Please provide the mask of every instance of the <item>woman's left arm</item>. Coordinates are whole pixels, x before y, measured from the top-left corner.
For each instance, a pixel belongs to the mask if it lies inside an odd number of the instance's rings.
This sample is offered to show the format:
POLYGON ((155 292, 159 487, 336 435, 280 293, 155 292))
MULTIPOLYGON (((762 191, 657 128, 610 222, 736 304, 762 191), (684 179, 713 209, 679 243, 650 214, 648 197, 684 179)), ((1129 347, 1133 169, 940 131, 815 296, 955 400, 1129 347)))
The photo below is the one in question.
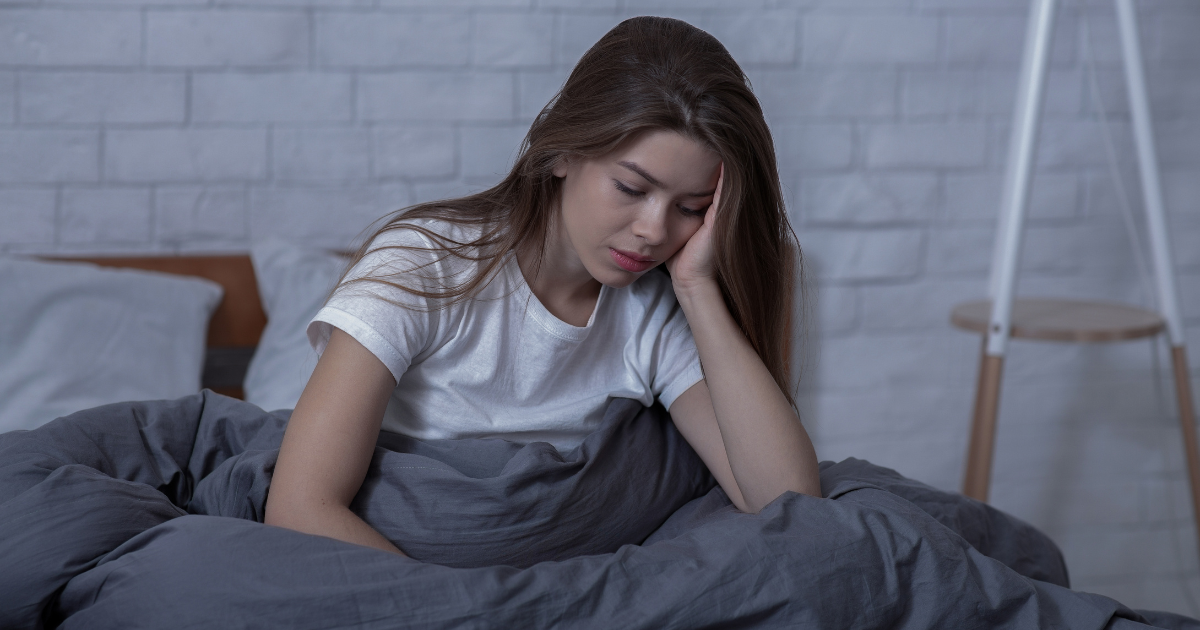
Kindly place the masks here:
MULTIPOLYGON (((706 379, 687 390, 673 402, 670 412, 678 429, 703 459, 739 510, 756 513, 787 490, 821 497, 816 453, 799 417, 729 312, 713 274, 711 232, 714 211, 710 210, 702 227, 669 263, 675 292, 693 334, 706 379)), ((718 208, 720 182, 711 208, 718 208)))

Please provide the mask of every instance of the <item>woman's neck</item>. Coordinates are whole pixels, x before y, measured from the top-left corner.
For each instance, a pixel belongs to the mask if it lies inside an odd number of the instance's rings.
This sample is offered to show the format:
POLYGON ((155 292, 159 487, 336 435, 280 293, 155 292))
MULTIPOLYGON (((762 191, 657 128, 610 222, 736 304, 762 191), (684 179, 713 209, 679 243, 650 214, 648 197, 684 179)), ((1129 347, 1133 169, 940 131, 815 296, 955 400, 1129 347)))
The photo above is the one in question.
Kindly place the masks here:
POLYGON ((568 244, 564 243, 552 224, 549 230, 540 262, 535 270, 535 251, 530 247, 517 252, 517 261, 521 272, 532 293, 551 314, 568 324, 579 327, 586 326, 596 306, 602 285, 591 276, 568 244))

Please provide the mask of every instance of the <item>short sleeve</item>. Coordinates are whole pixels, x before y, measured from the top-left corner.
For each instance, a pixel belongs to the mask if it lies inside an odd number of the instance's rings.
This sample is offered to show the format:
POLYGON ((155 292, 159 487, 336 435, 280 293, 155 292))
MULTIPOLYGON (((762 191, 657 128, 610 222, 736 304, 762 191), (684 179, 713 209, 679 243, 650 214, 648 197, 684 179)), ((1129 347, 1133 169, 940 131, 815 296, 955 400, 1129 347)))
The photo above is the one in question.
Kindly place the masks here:
POLYGON ((669 410, 676 398, 704 378, 698 352, 691 332, 681 307, 676 302, 661 331, 660 342, 656 344, 654 360, 656 367, 652 385, 655 394, 665 407, 669 410))
POLYGON ((310 344, 318 354, 323 353, 335 327, 350 335, 384 363, 397 381, 421 353, 430 347, 446 309, 438 307, 434 300, 415 295, 388 282, 429 291, 454 274, 448 268, 444 254, 435 251, 427 238, 415 230, 403 229, 385 232, 376 237, 366 255, 348 271, 346 276, 306 328, 310 344))

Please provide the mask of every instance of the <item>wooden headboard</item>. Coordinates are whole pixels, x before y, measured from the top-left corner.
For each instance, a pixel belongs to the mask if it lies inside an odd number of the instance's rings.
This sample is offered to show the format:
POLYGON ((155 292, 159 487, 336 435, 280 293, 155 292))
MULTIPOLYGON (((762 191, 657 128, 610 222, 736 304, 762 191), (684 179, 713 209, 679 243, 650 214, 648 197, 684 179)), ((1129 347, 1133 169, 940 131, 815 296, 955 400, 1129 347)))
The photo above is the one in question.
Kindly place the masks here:
POLYGON ((208 330, 206 360, 202 377, 202 385, 225 395, 243 398, 242 384, 249 361, 266 325, 266 315, 261 304, 257 283, 250 257, 243 255, 192 256, 188 255, 105 257, 47 257, 47 259, 71 262, 87 262, 107 267, 130 268, 205 278, 221 285, 225 291, 224 298, 213 315, 208 330))

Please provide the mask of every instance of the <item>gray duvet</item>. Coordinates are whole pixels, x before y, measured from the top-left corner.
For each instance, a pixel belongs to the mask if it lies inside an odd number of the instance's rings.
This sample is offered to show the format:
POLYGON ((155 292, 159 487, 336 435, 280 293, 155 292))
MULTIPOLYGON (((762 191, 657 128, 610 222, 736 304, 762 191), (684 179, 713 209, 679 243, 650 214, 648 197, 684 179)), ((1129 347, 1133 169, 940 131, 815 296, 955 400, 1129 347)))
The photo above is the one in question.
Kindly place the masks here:
POLYGON ((611 402, 603 427, 566 455, 543 443, 522 445, 500 440, 418 441, 384 433, 353 509, 414 559, 260 523, 286 415, 207 392, 180 400, 112 404, 60 418, 36 430, 0 434, 0 628, 903 628, 1139 628, 1150 622, 1174 629, 1200 625, 1175 615, 1131 611, 1110 598, 1069 590, 1063 558, 1052 542, 1034 528, 983 504, 934 489, 858 459, 821 465, 823 499, 786 493, 755 516, 737 512, 659 407, 646 409, 630 399, 611 402))

